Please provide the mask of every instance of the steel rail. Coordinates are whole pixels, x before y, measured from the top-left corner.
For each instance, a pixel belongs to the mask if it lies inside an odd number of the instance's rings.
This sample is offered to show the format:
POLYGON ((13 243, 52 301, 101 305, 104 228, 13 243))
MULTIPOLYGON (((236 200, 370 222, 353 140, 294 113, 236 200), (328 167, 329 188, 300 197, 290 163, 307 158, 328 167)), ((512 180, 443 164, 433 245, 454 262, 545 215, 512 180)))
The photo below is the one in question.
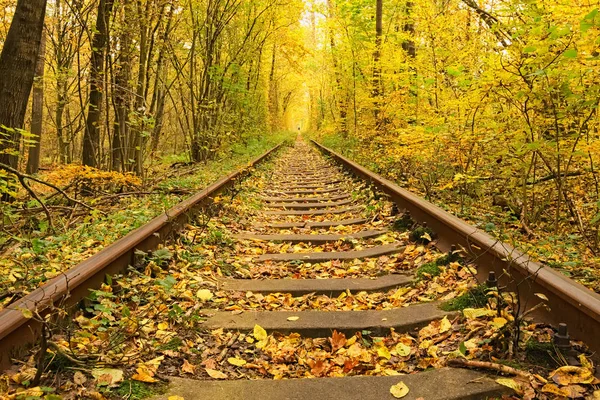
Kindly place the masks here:
POLYGON ((500 279, 500 284, 505 285, 519 295, 521 313, 541 302, 541 294, 547 296, 549 309, 541 308, 535 312, 536 317, 555 326, 559 323, 566 323, 572 338, 584 341, 596 354, 600 353, 600 295, 564 275, 550 267, 533 261, 525 254, 509 245, 498 240, 451 214, 380 176, 313 140, 312 142, 324 153, 336 161, 359 178, 369 181, 390 197, 400 209, 408 211, 412 219, 420 223, 426 223, 438 236, 435 245, 444 251, 449 251, 452 245, 462 246, 474 260, 478 268, 478 277, 480 281, 486 279, 490 271, 494 271, 500 279))
POLYGON ((247 174, 251 168, 267 158, 283 144, 279 144, 239 169, 218 180, 199 192, 178 204, 141 227, 131 232, 94 255, 46 283, 26 296, 0 311, 0 371, 10 367, 13 358, 23 355, 29 345, 34 344, 40 335, 41 325, 36 319, 26 317, 26 312, 43 313, 51 304, 60 304, 66 306, 75 305, 90 294, 88 290, 98 288, 105 281, 106 277, 126 271, 128 267, 134 263, 136 250, 145 251, 153 250, 173 233, 183 227, 193 213, 219 193, 247 174))

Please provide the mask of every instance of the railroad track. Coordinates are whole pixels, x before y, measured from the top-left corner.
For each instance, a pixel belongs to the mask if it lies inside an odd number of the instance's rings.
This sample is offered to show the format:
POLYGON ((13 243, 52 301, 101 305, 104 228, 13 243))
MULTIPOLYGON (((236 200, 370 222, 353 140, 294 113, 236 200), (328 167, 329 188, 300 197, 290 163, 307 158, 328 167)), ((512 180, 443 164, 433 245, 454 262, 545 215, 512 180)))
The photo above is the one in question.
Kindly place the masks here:
MULTIPOLYGON (((513 311, 517 305, 530 308, 547 299, 555 314, 539 313, 542 322, 567 322, 573 335, 598 351, 599 298, 581 286, 527 260, 524 256, 322 146, 330 161, 303 141, 257 171, 229 196, 215 197, 225 180, 182 208, 173 225, 170 219, 143 231, 151 241, 142 245, 138 237, 120 244, 120 257, 110 248, 103 251, 90 280, 81 279, 80 287, 71 287, 75 304, 90 287, 100 287, 88 304, 75 313, 67 334, 59 332, 52 341, 55 354, 72 351, 78 359, 92 361, 101 366, 117 366, 135 379, 153 383, 165 378, 171 382, 165 394, 155 396, 158 400, 172 397, 224 399, 243 398, 281 399, 334 398, 386 399, 410 390, 404 398, 448 399, 493 398, 509 391, 482 372, 444 367, 449 359, 496 354, 481 343, 506 344, 513 311), (505 293, 517 281, 520 301, 485 311, 489 299, 479 285, 494 270, 505 293), (186 216, 189 207, 210 198, 221 206, 214 216, 186 216), (159 251, 149 252, 168 232, 176 232, 159 251), (105 284, 100 284, 105 273, 121 273, 105 284), (134 248, 145 250, 147 255, 134 257, 134 248), (107 337, 121 337, 116 346, 107 337), (132 266, 126 274, 123 264, 132 266)), ((0 318, 2 349, 27 342, 22 336, 26 326, 37 327, 35 321, 18 325, 20 312, 12 309, 12 334, 0 318)), ((552 338, 553 330, 545 324, 524 331, 532 337, 552 338)), ((20 304, 21 308, 34 304, 26 298, 20 304)))

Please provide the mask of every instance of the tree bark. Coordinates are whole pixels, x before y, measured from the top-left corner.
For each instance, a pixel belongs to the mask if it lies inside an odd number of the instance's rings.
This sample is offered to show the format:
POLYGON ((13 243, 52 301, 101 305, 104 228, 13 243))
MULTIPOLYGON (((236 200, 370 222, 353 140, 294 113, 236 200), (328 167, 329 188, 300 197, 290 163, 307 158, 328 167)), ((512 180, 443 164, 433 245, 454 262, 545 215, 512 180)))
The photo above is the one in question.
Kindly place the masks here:
POLYGON ((372 96, 374 100, 374 115, 376 123, 379 127, 381 106, 382 87, 381 76, 381 53, 383 29, 383 0, 376 0, 376 19, 375 46, 375 50, 373 54, 373 83, 372 96))
POLYGON ((46 41, 44 35, 42 35, 35 71, 35 82, 33 87, 32 104, 32 112, 31 133, 36 135, 35 144, 29 148, 26 174, 33 174, 37 173, 39 169, 41 149, 41 143, 43 131, 43 116, 44 94, 44 80, 45 58, 46 41))
POLYGON ((406 4, 406 16, 407 20, 404 25, 403 30, 407 35, 412 37, 406 40, 402 43, 402 47, 408 54, 412 58, 416 57, 416 48, 414 40, 412 38, 415 32, 415 28, 412 19, 412 13, 413 3, 409 1, 406 4))
POLYGON ((37 60, 42 37, 46 6, 46 0, 18 0, 14 16, 0 56, 0 162, 16 169, 18 165, 18 158, 21 136, 18 130, 23 128, 27 106, 34 79, 37 60))
POLYGON ((107 46, 108 32, 108 24, 115 0, 100 0, 97 13, 96 30, 93 36, 92 43, 92 50, 89 81, 90 81, 90 88, 87 119, 83 142, 82 161, 84 165, 95 167, 99 167, 100 128, 101 106, 103 98, 102 88, 103 83, 105 51, 107 46))
MULTIPOLYGON (((347 111, 348 107, 347 96, 344 92, 343 88, 341 67, 336 52, 336 45, 333 27, 330 26, 329 31, 329 36, 335 80, 336 82, 336 93, 339 115, 339 130, 343 137, 346 137, 348 133, 347 122, 347 111)), ((327 0, 328 12, 328 17, 331 21, 334 18, 336 5, 334 4, 334 0, 327 0)))

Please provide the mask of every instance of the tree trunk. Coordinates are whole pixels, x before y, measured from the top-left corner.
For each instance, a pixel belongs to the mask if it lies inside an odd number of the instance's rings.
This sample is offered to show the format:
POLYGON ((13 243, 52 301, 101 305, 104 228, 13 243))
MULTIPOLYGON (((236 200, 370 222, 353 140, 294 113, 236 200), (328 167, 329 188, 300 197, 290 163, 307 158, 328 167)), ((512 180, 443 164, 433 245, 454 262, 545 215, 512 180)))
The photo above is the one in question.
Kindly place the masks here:
MULTIPOLYGON (((347 96, 344 92, 342 82, 342 74, 341 69, 336 51, 336 45, 334 33, 334 29, 330 26, 329 31, 330 46, 331 48, 334 73, 336 84, 336 93, 339 115, 339 130, 343 137, 346 137, 348 133, 347 122, 347 113, 348 105, 347 96)), ((335 5, 333 0, 327 0, 328 12, 328 18, 332 20, 335 14, 335 5)))
POLYGON ((383 29, 383 0, 376 0, 376 25, 375 46, 375 50, 373 56, 373 60, 374 64, 373 69, 373 85, 372 94, 374 101, 374 114, 377 126, 381 125, 380 124, 381 99, 382 93, 381 70, 381 53, 383 29))
MULTIPOLYGON (((404 25, 403 30, 407 35, 409 37, 413 37, 415 30, 414 24, 412 20, 412 13, 413 3, 409 1, 406 4, 406 16, 407 20, 404 25)), ((402 47, 408 54, 413 59, 416 55, 416 49, 414 40, 409 39, 402 42, 402 47)))
POLYGON ((35 144, 29 148, 28 159, 26 171, 29 175, 37 173, 39 169, 41 149, 41 144, 43 129, 43 116, 44 94, 44 76, 46 39, 43 34, 40 45, 38 58, 36 63, 35 74, 35 82, 33 87, 32 104, 32 112, 31 133, 36 135, 35 144))
POLYGON ((46 0, 18 0, 15 13, 0 55, 0 125, 9 129, 0 128, 0 162, 8 165, 14 168, 18 168, 18 157, 20 145, 20 134, 18 130, 23 128, 27 106, 34 79, 37 60, 42 37, 46 6, 46 0))
POLYGON ((278 86, 276 78, 275 80, 276 61, 277 49, 277 45, 275 42, 273 45, 271 65, 269 76, 269 99, 268 104, 270 123, 270 128, 271 134, 279 129, 279 109, 278 90, 278 86))
POLYGON ((131 105, 130 85, 131 73, 131 43, 127 26, 121 37, 121 47, 116 69, 114 81, 115 83, 113 91, 115 113, 114 130, 111 146, 111 159, 112 169, 116 171, 126 170, 125 166, 127 162, 128 156, 125 152, 125 144, 129 135, 129 116, 131 105))
POLYGON ((101 107, 103 96, 102 90, 103 84, 105 50, 107 45, 108 33, 108 23, 114 4, 114 0, 100 0, 97 13, 96 30, 93 36, 92 43, 92 50, 89 81, 90 81, 90 89, 88 107, 88 112, 83 142, 82 161, 84 165, 95 167, 99 166, 100 127, 101 107))

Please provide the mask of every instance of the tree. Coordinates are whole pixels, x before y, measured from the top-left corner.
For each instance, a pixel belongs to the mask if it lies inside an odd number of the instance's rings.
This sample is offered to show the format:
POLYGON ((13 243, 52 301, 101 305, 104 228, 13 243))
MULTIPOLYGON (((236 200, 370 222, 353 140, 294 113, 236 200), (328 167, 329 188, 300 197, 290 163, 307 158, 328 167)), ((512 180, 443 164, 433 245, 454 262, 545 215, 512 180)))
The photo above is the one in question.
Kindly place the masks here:
POLYGON ((374 114, 377 126, 380 126, 381 103, 382 89, 381 66, 383 26, 383 0, 376 0, 376 14, 375 19, 376 23, 375 38, 375 50, 373 54, 373 92, 372 92, 374 100, 374 114))
POLYGON ((94 167, 99 166, 100 146, 100 121, 103 96, 103 91, 105 52, 108 43, 109 27, 109 20, 114 4, 114 0, 100 0, 97 14, 96 29, 92 41, 92 53, 90 67, 89 83, 90 87, 86 125, 83 139, 82 160, 83 164, 94 167))
POLYGON ((0 56, 0 162, 16 169, 18 165, 21 135, 19 130, 23 128, 25 115, 30 94, 34 79, 37 61, 40 50, 46 7, 46 0, 18 0, 14 16, 0 56))
POLYGON ((43 129, 44 88, 44 77, 46 42, 45 37, 43 34, 35 70, 35 79, 32 97, 32 111, 31 134, 35 135, 34 142, 29 149, 26 172, 29 174, 37 173, 39 169, 41 150, 41 144, 43 129))

